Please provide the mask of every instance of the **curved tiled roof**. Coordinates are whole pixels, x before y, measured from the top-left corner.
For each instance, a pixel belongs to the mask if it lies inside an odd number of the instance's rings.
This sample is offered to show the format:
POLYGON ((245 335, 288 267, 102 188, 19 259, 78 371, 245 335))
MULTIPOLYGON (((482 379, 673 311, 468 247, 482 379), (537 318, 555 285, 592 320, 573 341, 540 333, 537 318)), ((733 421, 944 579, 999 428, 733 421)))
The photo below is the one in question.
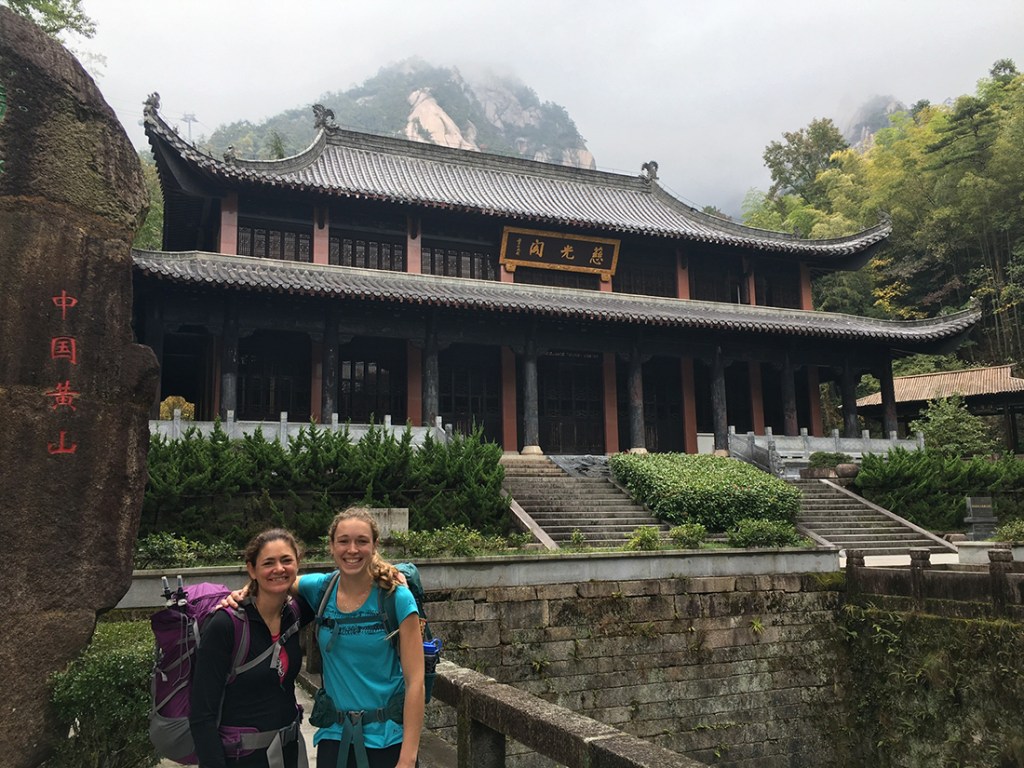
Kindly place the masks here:
MULTIPOLYGON (((955 396, 970 397, 1018 393, 1024 396, 1024 378, 1012 376, 1012 365, 1006 365, 897 377, 893 381, 896 402, 922 402, 955 396)), ((857 407, 877 406, 881 404, 881 393, 876 393, 857 400, 857 407)))
POLYGON ((453 308, 527 314, 534 316, 693 329, 769 333, 824 339, 875 341, 899 348, 941 342, 968 331, 981 316, 977 309, 930 320, 890 321, 839 314, 722 303, 674 299, 384 271, 197 252, 176 253, 133 251, 135 269, 144 275, 181 284, 208 285, 249 291, 343 298, 453 308))
POLYGON ((703 213, 677 199, 645 176, 632 176, 574 168, 347 131, 332 127, 322 129, 312 144, 296 156, 275 161, 218 160, 186 142, 162 120, 153 104, 145 109, 145 128, 155 152, 170 151, 200 172, 223 183, 249 183, 267 187, 467 211, 507 218, 743 247, 771 253, 791 254, 815 261, 855 256, 885 241, 892 228, 887 221, 855 235, 836 239, 806 240, 790 235, 747 227, 703 213))

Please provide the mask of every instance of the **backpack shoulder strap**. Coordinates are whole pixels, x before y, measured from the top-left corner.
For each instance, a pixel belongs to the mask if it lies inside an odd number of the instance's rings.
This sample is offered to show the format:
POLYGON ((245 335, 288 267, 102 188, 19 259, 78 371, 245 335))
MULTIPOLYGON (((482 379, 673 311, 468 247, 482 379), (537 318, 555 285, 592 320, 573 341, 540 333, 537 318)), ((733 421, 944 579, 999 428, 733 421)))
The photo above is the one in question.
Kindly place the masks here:
POLYGON ((250 645, 250 630, 248 617, 244 609, 240 606, 235 609, 227 609, 232 619, 234 634, 233 646, 234 650, 230 669, 227 680, 228 685, 233 682, 242 669, 243 663, 249 651, 250 645))
POLYGON ((340 571, 335 570, 326 582, 322 592, 319 597, 315 618, 316 623, 319 625, 325 623, 323 618, 327 603, 334 588, 340 578, 340 571))
POLYGON ((396 652, 399 652, 400 643, 400 639, 398 634, 399 626, 397 615, 397 610, 396 597, 394 591, 386 592, 378 586, 378 611, 382 618, 387 636, 396 652))
MULTIPOLYGON (((261 653, 250 661, 243 663, 248 652, 248 646, 243 654, 240 650, 236 653, 232 670, 232 676, 229 681, 264 662, 267 658, 272 657, 272 663, 276 668, 281 650, 291 637, 297 633, 300 628, 296 609, 290 609, 295 619, 279 636, 277 640, 261 653)), ((247 647, 249 630, 247 616, 245 620, 244 635, 247 647)))

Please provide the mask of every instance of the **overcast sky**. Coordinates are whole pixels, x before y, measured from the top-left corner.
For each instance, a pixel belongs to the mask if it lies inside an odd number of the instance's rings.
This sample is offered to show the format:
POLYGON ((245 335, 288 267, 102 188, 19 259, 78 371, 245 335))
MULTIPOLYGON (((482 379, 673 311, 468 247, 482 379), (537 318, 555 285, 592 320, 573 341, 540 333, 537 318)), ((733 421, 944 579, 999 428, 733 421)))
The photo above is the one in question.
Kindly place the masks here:
POLYGON ((760 158, 767 143, 820 117, 831 117, 842 129, 858 106, 875 94, 891 94, 908 105, 922 98, 935 103, 970 92, 998 58, 1012 58, 1024 70, 1024 0, 446 0, 172 0, 83 0, 83 8, 98 23, 95 39, 70 41, 75 49, 106 57, 98 84, 139 148, 146 145, 139 123, 144 96, 155 90, 162 95, 161 112, 172 124, 192 113, 192 137, 211 133, 218 125, 242 119, 258 122, 285 109, 312 104, 321 94, 358 85, 382 67, 416 54, 433 65, 492 68, 518 77, 544 100, 562 104, 574 120, 601 169, 638 174, 643 161, 657 160, 662 185, 696 206, 715 205, 734 215, 750 187, 767 188, 770 180, 760 158))

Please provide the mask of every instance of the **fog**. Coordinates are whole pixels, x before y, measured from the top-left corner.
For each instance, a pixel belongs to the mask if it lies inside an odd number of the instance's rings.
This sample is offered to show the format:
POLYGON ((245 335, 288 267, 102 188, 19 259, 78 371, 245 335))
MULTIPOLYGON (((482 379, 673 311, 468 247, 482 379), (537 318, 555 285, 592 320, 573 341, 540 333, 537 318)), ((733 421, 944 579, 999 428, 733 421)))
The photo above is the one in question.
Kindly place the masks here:
POLYGON ((661 183, 678 197, 698 206, 714 205, 735 216, 749 188, 767 189, 770 180, 761 158, 766 144, 821 117, 830 117, 843 129, 859 105, 875 94, 891 95, 909 105, 923 98, 936 104, 973 90, 997 58, 1012 58, 1024 69, 1024 3, 1017 0, 861 0, 853 4, 815 0, 721 0, 700 2, 685 0, 547 0, 436 0, 426 3, 392 0, 358 3, 347 0, 180 0, 158 3, 141 0, 84 0, 83 8, 98 24, 95 39, 68 41, 86 59, 101 55, 98 84, 138 148, 147 146, 139 124, 144 97, 155 90, 162 96, 161 114, 196 138, 235 120, 260 121, 283 110, 314 103, 321 94, 358 85, 382 67, 415 55, 437 66, 493 69, 519 78, 544 100, 562 104, 574 120, 601 170, 638 174, 643 161, 657 160, 661 183))

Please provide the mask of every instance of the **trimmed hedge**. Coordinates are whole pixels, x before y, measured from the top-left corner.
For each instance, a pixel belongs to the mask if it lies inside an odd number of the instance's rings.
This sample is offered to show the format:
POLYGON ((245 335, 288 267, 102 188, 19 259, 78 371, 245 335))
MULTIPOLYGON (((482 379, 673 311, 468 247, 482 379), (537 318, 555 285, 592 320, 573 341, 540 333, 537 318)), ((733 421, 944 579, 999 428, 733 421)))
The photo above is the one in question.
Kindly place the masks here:
POLYGON ((429 530, 460 523, 488 534, 500 534, 510 530, 509 499, 502 493, 504 470, 500 463, 502 448, 483 439, 481 430, 443 443, 428 437, 419 449, 413 448, 410 429, 397 438, 389 431, 373 426, 359 442, 352 441, 346 428, 335 433, 311 423, 285 446, 264 437, 262 430, 233 442, 217 424, 208 438, 191 428, 178 440, 152 436, 148 461, 149 479, 143 501, 140 536, 164 532, 201 543, 223 540, 241 548, 254 533, 269 526, 287 526, 306 542, 318 541, 337 510, 356 503, 374 507, 408 507, 411 529, 429 530))
POLYGON ((45 763, 45 768, 142 768, 155 765, 158 761, 149 739, 150 680, 153 663, 153 636, 148 622, 101 623, 87 649, 63 670, 53 675, 51 701, 62 728, 70 733, 69 739, 60 743, 55 754, 45 763))
POLYGON ((967 496, 986 495, 993 497, 995 513, 1002 523, 1024 517, 1024 461, 1008 456, 996 461, 981 456, 965 459, 930 450, 917 451, 895 448, 885 455, 865 455, 853 486, 855 490, 869 500, 929 530, 946 531, 964 528, 967 496))
POLYGON ((746 518, 792 522, 799 510, 801 495, 796 488, 753 467, 733 459, 706 455, 668 454, 623 454, 612 455, 609 464, 616 479, 638 500, 644 503, 660 518, 672 524, 701 523, 710 532, 724 532, 746 518))

